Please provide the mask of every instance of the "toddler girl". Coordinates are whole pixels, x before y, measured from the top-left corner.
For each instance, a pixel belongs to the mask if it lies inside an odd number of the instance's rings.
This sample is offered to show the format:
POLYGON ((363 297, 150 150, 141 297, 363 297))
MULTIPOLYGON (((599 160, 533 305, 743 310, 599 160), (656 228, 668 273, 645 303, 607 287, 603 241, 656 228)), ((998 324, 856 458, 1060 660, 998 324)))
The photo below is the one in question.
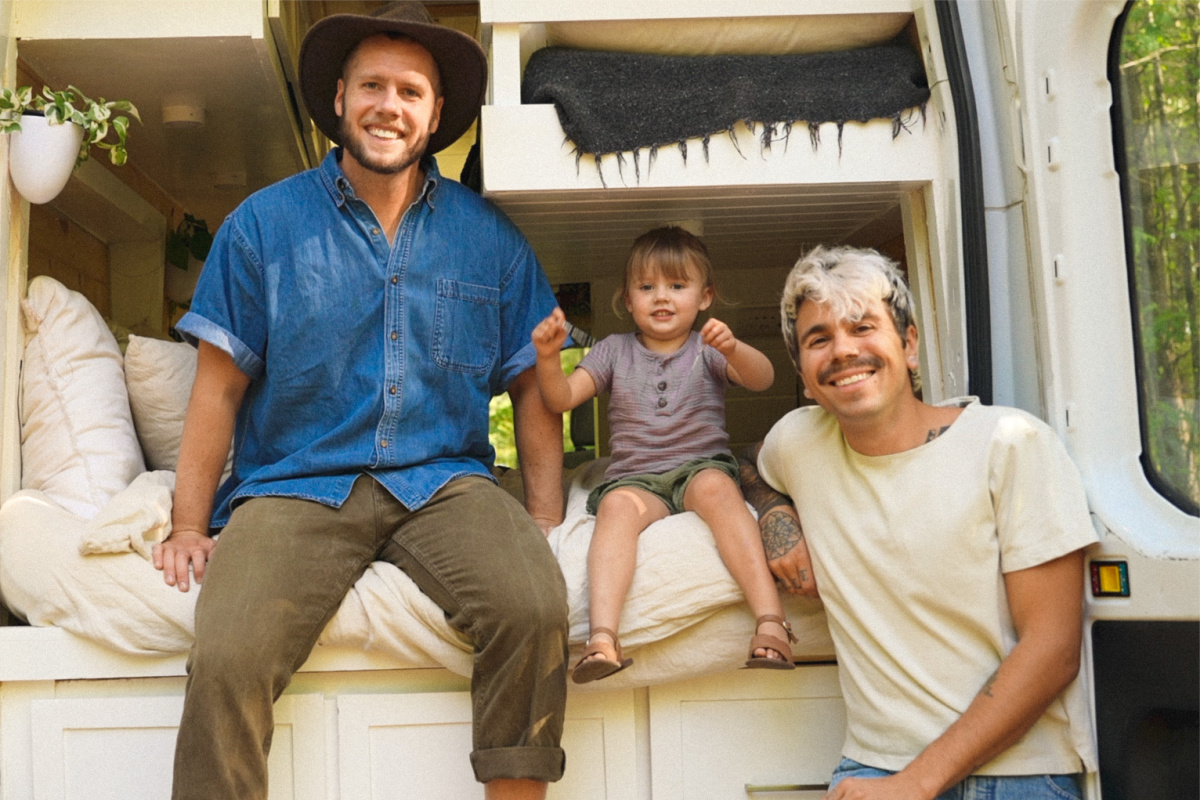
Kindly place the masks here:
POLYGON ((711 262, 701 240, 678 226, 654 229, 636 239, 626 266, 624 287, 619 297, 633 317, 637 333, 611 335, 597 344, 569 377, 561 371, 559 352, 567 336, 564 314, 558 308, 531 333, 537 353, 536 376, 546 407, 560 414, 608 390, 612 459, 603 483, 588 496, 588 512, 597 516, 588 556, 590 632, 587 648, 571 677, 580 684, 606 677, 633 663, 622 655, 616 630, 635 567, 638 535, 650 524, 673 513, 695 511, 712 530, 720 556, 743 591, 758 621, 746 666, 793 669, 788 640, 794 640, 765 558, 758 527, 739 492, 737 463, 729 451, 724 422, 724 392, 729 381, 758 392, 773 384, 773 366, 764 354, 736 338, 725 323, 710 318, 698 333, 692 330, 698 314, 715 300, 711 262))

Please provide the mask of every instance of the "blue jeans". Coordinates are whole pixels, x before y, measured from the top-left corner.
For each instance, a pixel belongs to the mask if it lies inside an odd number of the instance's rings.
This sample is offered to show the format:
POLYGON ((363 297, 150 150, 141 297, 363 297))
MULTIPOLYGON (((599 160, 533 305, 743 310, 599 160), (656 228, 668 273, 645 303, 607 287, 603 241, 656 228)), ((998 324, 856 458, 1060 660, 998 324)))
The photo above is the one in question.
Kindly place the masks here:
MULTIPOLYGON (((970 776, 938 796, 937 800, 1082 800, 1082 792, 1078 775, 1062 775, 970 776)), ((831 789, 844 778, 882 778, 895 772, 867 766, 844 757, 834 771, 830 784, 831 789)))

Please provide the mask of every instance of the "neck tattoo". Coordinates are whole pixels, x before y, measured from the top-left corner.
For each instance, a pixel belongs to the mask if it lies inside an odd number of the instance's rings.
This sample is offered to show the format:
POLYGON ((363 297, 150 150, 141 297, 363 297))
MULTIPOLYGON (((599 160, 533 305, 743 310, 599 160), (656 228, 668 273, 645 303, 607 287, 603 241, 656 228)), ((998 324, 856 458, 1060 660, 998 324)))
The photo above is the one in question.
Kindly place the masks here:
POLYGON ((940 427, 940 429, 930 429, 926 439, 926 443, 933 441, 949 429, 949 425, 940 427))

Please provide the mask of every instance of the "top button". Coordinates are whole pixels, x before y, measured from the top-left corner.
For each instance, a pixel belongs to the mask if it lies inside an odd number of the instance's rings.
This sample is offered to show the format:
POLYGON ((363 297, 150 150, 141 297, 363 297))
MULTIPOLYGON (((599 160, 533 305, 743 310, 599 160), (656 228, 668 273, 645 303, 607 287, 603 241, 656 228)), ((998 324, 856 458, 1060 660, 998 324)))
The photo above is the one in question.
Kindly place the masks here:
POLYGON ((376 227, 377 228, 372 228, 372 234, 376 236, 380 234, 380 229, 376 227))

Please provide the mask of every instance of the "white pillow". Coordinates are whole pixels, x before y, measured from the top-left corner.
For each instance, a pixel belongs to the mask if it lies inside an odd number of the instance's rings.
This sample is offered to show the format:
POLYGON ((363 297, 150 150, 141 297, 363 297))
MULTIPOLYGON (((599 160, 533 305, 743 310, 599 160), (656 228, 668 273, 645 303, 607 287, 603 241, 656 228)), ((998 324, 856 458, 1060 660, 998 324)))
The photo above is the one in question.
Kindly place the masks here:
POLYGON ((197 368, 197 351, 188 344, 147 338, 131 334, 125 355, 125 380, 134 423, 149 470, 175 470, 186 409, 197 368))
POLYGON ((46 275, 32 279, 21 305, 26 335, 21 398, 22 488, 39 490, 69 511, 87 520, 145 469, 133 425, 118 347, 104 320, 87 299, 46 275))
MULTIPOLYGON (((142 337, 131 333, 125 356, 125 380, 135 426, 149 469, 175 471, 177 464, 186 410, 197 369, 197 350, 188 344, 142 337)), ((233 452, 231 447, 222 480, 231 473, 233 452)))

